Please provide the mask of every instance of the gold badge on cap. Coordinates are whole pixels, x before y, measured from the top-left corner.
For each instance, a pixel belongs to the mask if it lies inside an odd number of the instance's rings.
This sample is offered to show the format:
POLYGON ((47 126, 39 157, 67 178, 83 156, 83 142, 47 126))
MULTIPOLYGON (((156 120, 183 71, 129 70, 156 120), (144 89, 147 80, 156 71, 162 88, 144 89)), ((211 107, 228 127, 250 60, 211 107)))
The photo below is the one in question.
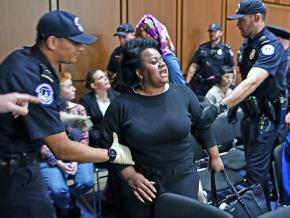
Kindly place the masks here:
POLYGON ((256 51, 255 49, 252 49, 250 53, 249 58, 250 60, 254 59, 256 51))
POLYGON ((237 13, 240 8, 240 3, 238 3, 235 13, 237 13))

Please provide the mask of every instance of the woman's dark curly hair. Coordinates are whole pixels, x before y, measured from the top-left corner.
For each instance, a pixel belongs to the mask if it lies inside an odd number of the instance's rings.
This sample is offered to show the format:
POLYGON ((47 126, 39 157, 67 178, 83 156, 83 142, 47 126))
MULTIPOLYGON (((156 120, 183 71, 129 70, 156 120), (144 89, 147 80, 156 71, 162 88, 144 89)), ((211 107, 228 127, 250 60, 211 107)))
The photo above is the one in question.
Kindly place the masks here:
POLYGON ((156 49, 159 53, 160 51, 159 44, 156 40, 152 39, 138 38, 137 39, 133 39, 127 42, 122 48, 121 68, 122 72, 122 78, 125 84, 131 88, 135 87, 140 83, 139 79, 136 74, 136 70, 138 69, 142 69, 143 67, 143 62, 142 53, 145 49, 150 48, 156 49))

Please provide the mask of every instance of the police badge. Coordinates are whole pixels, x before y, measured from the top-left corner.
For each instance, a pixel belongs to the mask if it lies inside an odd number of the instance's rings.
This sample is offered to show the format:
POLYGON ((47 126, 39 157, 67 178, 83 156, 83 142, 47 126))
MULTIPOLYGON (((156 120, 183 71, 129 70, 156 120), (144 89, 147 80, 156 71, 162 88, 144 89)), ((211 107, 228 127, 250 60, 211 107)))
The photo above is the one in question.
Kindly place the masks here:
POLYGON ((249 59, 251 60, 254 59, 256 52, 256 50, 254 49, 252 49, 249 55, 249 59))

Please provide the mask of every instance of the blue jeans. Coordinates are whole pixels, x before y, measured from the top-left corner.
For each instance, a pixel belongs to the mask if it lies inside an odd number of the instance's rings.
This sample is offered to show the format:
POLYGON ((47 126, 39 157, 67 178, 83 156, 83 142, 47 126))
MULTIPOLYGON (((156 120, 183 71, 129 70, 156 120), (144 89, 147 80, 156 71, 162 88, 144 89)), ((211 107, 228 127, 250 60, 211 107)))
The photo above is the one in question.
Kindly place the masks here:
POLYGON ((72 187, 68 187, 67 182, 68 178, 68 174, 64 173, 62 170, 57 167, 51 167, 45 162, 39 162, 41 172, 48 189, 51 198, 54 202, 61 210, 65 212, 70 208, 71 204, 71 197, 76 198, 90 190, 95 184, 94 177, 94 167, 92 163, 86 163, 78 164, 78 169, 76 173, 73 177, 74 183, 72 187))

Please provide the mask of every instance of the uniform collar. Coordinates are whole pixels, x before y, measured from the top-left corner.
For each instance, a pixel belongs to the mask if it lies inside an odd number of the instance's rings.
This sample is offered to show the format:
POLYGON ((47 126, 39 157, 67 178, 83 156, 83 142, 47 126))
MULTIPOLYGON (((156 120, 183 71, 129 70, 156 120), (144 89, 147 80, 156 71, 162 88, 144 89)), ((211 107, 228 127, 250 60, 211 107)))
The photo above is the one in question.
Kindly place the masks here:
POLYGON ((264 35, 265 32, 267 28, 265 26, 258 34, 257 33, 253 39, 249 38, 248 37, 248 42, 252 43, 253 42, 258 41, 259 38, 263 35, 264 35))
POLYGON ((45 65, 56 77, 57 78, 58 78, 57 74, 47 58, 36 45, 35 45, 31 47, 32 53, 35 56, 39 59, 41 63, 45 65))

